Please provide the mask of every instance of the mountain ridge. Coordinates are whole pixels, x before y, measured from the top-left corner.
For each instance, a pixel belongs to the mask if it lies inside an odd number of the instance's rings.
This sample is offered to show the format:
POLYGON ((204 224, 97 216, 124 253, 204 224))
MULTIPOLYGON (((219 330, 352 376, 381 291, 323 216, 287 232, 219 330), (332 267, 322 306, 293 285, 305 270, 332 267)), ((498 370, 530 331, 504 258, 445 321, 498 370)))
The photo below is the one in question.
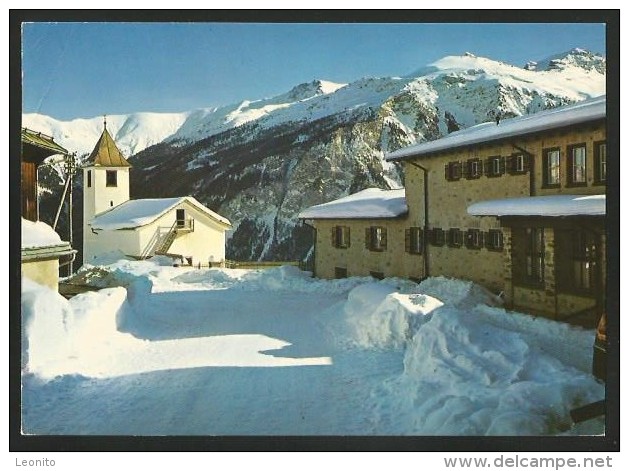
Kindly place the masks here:
MULTIPOLYGON (((189 194, 232 221, 234 230, 228 243, 228 256, 236 260, 302 259, 309 253, 312 243, 310 230, 300 225, 296 215, 307 207, 336 199, 369 187, 390 188, 403 185, 403 177, 398 166, 384 160, 385 153, 419 142, 438 138, 456 130, 495 119, 523 115, 605 94, 604 57, 575 49, 549 59, 547 70, 519 67, 468 53, 458 56, 447 56, 432 63, 421 74, 401 77, 365 77, 347 84, 315 80, 294 86, 288 91, 273 97, 168 115, 164 125, 155 114, 135 114, 127 118, 107 116, 107 126, 123 152, 133 149, 131 192, 133 197, 163 197, 189 194), (137 136, 144 130, 143 140, 137 136)), ((94 145, 103 128, 101 118, 93 118, 88 124, 97 134, 89 146, 94 145)), ((72 132, 69 126, 63 130, 68 135, 72 132)), ((52 129, 37 129, 50 134, 52 129)))
MULTIPOLYGON (((107 116, 109 129, 125 156, 129 157, 150 146, 168 139, 200 139, 242 124, 262 118, 284 105, 295 104, 318 97, 332 94, 350 85, 358 85, 380 80, 389 80, 393 81, 416 80, 432 73, 443 74, 450 74, 479 71, 478 63, 509 67, 515 70, 539 73, 548 71, 544 67, 556 70, 569 65, 594 68, 601 74, 605 64, 605 57, 579 48, 575 48, 569 51, 551 56, 538 62, 533 70, 478 56, 468 52, 458 56, 447 56, 412 74, 401 77, 364 77, 348 84, 340 84, 320 79, 296 85, 289 91, 272 97, 253 100, 243 100, 238 103, 217 107, 201 108, 175 113, 140 112, 107 116), (222 112, 225 126, 208 126, 207 117, 222 112), (137 135, 145 135, 144 139, 130 137, 131 133, 137 135), (206 123, 205 128, 199 129, 199 122, 206 123), (455 61, 459 62, 458 68, 451 65, 455 61), (274 109, 264 108, 273 105, 279 107, 274 109), (584 57, 588 60, 579 60, 574 57, 584 57), (186 124, 189 119, 194 122, 186 124), (467 67, 463 66, 467 61, 467 67)), ((23 118, 23 125, 51 135, 62 145, 68 146, 70 151, 75 151, 80 155, 90 152, 102 129, 102 117, 81 118, 65 121, 37 113, 24 113, 23 118), (79 137, 71 136, 78 131, 79 137)), ((589 97, 595 96, 596 91, 590 91, 589 97)))

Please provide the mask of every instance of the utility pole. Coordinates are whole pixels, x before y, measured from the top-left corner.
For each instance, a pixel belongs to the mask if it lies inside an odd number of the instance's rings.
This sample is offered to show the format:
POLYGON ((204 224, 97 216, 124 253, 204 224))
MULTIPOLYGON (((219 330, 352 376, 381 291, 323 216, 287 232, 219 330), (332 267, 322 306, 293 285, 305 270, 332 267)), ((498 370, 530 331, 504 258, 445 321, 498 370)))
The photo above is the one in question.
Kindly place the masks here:
MULTIPOLYGON (((69 216, 69 240, 70 246, 73 246, 73 176, 76 170, 76 153, 71 153, 65 161, 66 171, 68 176, 69 182, 69 216)), ((69 267, 68 276, 72 275, 73 271, 73 261, 74 257, 72 257, 69 263, 69 267)))
MULTIPOLYGON (((53 225, 53 229, 56 229, 61 211, 65 201, 66 194, 69 192, 68 222, 69 232, 68 242, 73 246, 73 176, 76 170, 76 153, 65 155, 62 166, 66 175, 66 180, 63 192, 59 206, 57 210, 53 225)), ((73 274, 73 260, 71 259, 69 263, 69 275, 73 274)))
MULTIPOLYGON (((68 172, 69 184, 69 241, 71 248, 73 245, 73 184, 74 162, 74 155, 73 153, 66 162, 66 171, 68 172)), ((68 276, 72 275, 73 271, 73 256, 70 261, 69 266, 68 276)))

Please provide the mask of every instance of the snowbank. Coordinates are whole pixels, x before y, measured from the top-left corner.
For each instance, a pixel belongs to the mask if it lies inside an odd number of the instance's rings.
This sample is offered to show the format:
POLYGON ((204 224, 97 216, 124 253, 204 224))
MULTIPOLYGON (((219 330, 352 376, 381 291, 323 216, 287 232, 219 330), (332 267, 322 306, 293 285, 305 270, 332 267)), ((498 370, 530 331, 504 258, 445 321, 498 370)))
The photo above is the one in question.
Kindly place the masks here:
POLYGON ((434 297, 447 304, 458 306, 474 306, 480 304, 492 306, 498 306, 502 305, 502 300, 485 288, 472 282, 440 276, 441 277, 431 277, 424 280, 417 287, 416 292, 426 294, 434 297))
POLYGON ((590 373, 593 332, 552 321, 493 307, 502 304, 500 299, 474 283, 440 277, 426 279, 415 288, 416 294, 400 294, 394 286, 380 283, 366 283, 352 290, 343 306, 343 313, 346 329, 342 333, 351 340, 347 344, 370 349, 394 348, 404 350, 404 371, 402 375, 381 385, 374 394, 388 397, 387 401, 376 401, 380 425, 385 429, 395 424, 411 433, 421 435, 531 435, 564 433, 571 428, 570 409, 604 398, 604 386, 596 381, 590 373), (406 413, 392 412, 391 403, 397 404, 397 410, 406 413))
POLYGON ((430 296, 421 294, 399 294, 394 285, 379 283, 365 283, 353 289, 348 295, 348 299, 343 308, 344 319, 347 327, 345 334, 349 342, 364 348, 402 348, 410 338, 415 330, 425 321, 433 310, 443 305, 441 301, 430 296))
POLYGON ((335 280, 324 280, 312 278, 310 273, 303 271, 296 267, 287 265, 274 268, 254 270, 238 269, 223 269, 217 268, 197 270, 192 270, 171 279, 173 283, 185 283, 193 289, 195 285, 204 289, 227 288, 248 291, 256 291, 261 290, 283 292, 335 294, 346 293, 358 285, 372 280, 372 277, 357 277, 335 280))
POLYGON ((451 306, 472 307, 478 305, 497 306, 502 304, 501 299, 482 287, 472 282, 442 277, 432 277, 423 281, 418 285, 405 280, 390 278, 376 283, 370 282, 359 285, 348 294, 348 299, 343 308, 344 322, 343 335, 347 337, 342 340, 363 348, 402 348, 421 325, 429 319, 432 312, 445 304, 451 306))
POLYGON ((119 250, 113 250, 98 255, 92 259, 90 263, 84 265, 85 268, 95 266, 109 265, 121 260, 132 260, 132 259, 119 250))
POLYGON ((22 283, 23 355, 22 365, 28 372, 37 374, 45 378, 50 378, 58 375, 82 373, 96 376, 108 367, 108 358, 112 351, 130 348, 134 343, 130 335, 120 333, 117 329, 116 317, 126 298, 126 291, 122 288, 105 289, 97 293, 85 293, 69 301, 54 291, 23 278, 22 283))
POLYGON ((51 339, 60 339, 65 335, 64 320, 71 314, 67 301, 55 291, 34 282, 27 278, 22 278, 21 314, 22 324, 21 334, 22 356, 22 368, 37 371, 43 369, 48 361, 59 357, 58 349, 64 347, 51 339))
POLYGON ((554 333, 545 336, 542 331, 556 323, 518 314, 514 322, 512 314, 500 309, 478 306, 471 309, 460 309, 445 307, 435 311, 430 321, 421 326, 407 347, 404 360, 404 373, 392 387, 406 401, 414 405, 410 426, 419 434, 450 435, 539 435, 565 432, 572 426, 569 413, 572 408, 602 399, 604 395, 604 386, 596 381, 589 372, 589 363, 584 364, 582 354, 574 358, 564 355, 556 356, 554 345, 561 344, 571 351, 591 354, 593 333, 565 325, 550 330, 554 333), (562 331, 569 337, 554 336, 562 331))

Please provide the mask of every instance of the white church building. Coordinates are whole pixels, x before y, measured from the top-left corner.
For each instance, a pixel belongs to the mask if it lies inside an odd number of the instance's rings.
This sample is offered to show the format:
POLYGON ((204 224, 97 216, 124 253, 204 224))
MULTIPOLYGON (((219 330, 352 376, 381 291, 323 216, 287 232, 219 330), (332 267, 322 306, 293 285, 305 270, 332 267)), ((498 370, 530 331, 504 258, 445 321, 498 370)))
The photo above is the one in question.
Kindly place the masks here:
POLYGON ((118 251, 129 257, 142 259, 157 255, 171 256, 175 262, 193 265, 200 264, 222 265, 225 260, 225 233, 232 228, 230 221, 207 208, 191 196, 168 198, 130 200, 130 184, 129 173, 131 166, 121 153, 108 131, 105 123, 103 132, 83 169, 83 263, 90 263, 102 255, 118 251))

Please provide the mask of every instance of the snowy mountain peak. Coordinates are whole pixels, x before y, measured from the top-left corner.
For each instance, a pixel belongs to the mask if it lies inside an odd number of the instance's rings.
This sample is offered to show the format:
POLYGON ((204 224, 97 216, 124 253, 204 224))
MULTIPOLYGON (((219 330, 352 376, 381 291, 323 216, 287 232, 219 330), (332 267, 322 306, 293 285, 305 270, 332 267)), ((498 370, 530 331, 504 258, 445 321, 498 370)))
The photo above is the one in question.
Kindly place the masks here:
POLYGON ((548 71, 557 70, 565 70, 571 67, 581 68, 587 71, 593 71, 604 74, 606 69, 606 58, 599 54, 580 48, 574 48, 569 51, 554 55, 538 62, 536 70, 544 70, 548 71))
POLYGON ((419 71, 427 75, 431 73, 437 73, 441 74, 453 72, 454 73, 464 72, 471 73, 476 75, 483 72, 487 72, 499 74, 504 73, 508 74, 513 72, 514 68, 522 70, 518 67, 488 58, 476 55, 467 52, 461 55, 446 56, 430 64, 428 68, 419 71))
POLYGON ((321 80, 316 81, 320 84, 320 90, 321 90, 323 94, 327 94, 332 93, 341 88, 345 87, 348 84, 342 83, 337 83, 329 81, 321 80))
POLYGON ((306 100, 318 96, 332 93, 346 85, 323 80, 317 80, 310 82, 300 84, 294 87, 288 92, 279 96, 274 98, 274 102, 281 98, 286 102, 296 102, 306 100))

